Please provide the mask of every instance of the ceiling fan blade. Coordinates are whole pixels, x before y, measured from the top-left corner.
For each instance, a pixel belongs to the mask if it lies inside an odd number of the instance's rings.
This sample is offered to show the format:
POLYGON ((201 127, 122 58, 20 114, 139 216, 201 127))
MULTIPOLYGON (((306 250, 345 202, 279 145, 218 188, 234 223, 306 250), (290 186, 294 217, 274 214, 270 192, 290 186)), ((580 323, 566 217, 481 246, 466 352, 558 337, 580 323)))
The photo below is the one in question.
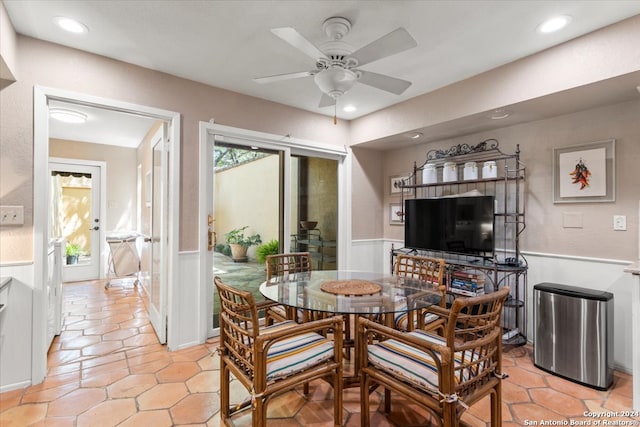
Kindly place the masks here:
POLYGON ((283 27, 281 28, 277 28, 271 29, 271 32, 315 60, 322 58, 327 58, 325 54, 321 51, 312 43, 304 37, 296 30, 290 27, 283 27))
POLYGON ((263 84, 270 83, 280 81, 300 78, 310 76, 314 74, 309 71, 302 71, 304 72, 299 72, 283 74, 263 77, 252 79, 257 83, 263 84))
POLYGON ((402 94, 412 83, 408 81, 396 78, 381 74, 360 70, 356 70, 361 74, 358 82, 398 95, 402 94))
POLYGON ((399 28, 352 53, 349 57, 356 59, 359 66, 393 55, 417 46, 416 40, 403 28, 399 28))
POLYGON ((321 108, 331 106, 333 106, 336 102, 337 101, 325 93, 323 93, 318 106, 321 108))

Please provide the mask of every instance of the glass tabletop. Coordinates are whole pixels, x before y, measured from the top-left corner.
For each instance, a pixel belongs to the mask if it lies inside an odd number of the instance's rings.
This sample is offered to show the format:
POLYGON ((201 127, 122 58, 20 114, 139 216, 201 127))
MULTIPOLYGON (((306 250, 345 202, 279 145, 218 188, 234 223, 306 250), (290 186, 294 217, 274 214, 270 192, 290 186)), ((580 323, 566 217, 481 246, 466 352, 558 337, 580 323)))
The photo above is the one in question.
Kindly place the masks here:
POLYGON ((341 314, 368 314, 402 312, 429 307, 440 302, 441 294, 435 285, 421 280, 380 274, 370 272, 325 270, 291 274, 284 277, 276 277, 262 283, 259 290, 266 298, 291 307, 341 314))

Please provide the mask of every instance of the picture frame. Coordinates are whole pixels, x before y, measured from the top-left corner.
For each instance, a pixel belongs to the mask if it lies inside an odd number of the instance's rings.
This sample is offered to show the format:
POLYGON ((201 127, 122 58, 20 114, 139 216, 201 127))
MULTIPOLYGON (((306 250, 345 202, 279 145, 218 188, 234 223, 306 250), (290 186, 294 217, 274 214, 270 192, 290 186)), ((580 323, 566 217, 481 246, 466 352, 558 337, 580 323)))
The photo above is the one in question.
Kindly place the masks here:
POLYGON ((389 203, 389 223, 392 225, 404 225, 404 215, 403 208, 401 203, 389 203))
POLYGON ((409 175, 400 175, 396 176, 390 176, 390 194, 395 195, 400 195, 404 190, 404 194, 408 194, 411 192, 411 188, 403 188, 399 186, 403 181, 407 182, 409 179, 409 175))
POLYGON ((553 203, 580 203, 615 202, 615 139, 600 141, 553 149, 553 203))

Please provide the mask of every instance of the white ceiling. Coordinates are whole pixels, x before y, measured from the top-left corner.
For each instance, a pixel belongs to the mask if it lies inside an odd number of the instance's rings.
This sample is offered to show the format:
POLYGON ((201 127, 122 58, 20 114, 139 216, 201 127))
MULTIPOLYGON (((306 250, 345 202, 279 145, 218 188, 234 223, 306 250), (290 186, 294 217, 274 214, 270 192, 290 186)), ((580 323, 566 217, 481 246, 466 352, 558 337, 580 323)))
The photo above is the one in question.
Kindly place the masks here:
POLYGON ((362 69, 411 81, 412 85, 401 95, 394 95, 359 83, 339 99, 338 118, 350 120, 500 66, 640 13, 640 1, 325 1, 63 1, 4 0, 8 14, 18 33, 91 52, 218 87, 322 114, 333 115, 333 107, 319 108, 320 91, 310 77, 262 85, 254 82, 252 78, 315 69, 314 61, 271 33, 270 28, 291 26, 320 48, 327 39, 320 26, 330 16, 343 16, 351 21, 352 29, 345 39, 355 50, 399 27, 404 27, 418 43, 417 47, 366 65, 362 69), (541 35, 535 29, 544 19, 560 14, 573 16, 571 24, 559 33, 541 35), (90 29, 84 36, 65 33, 52 22, 55 16, 65 16, 77 19, 90 29), (341 105, 353 104, 358 109, 352 113, 341 112, 341 105))

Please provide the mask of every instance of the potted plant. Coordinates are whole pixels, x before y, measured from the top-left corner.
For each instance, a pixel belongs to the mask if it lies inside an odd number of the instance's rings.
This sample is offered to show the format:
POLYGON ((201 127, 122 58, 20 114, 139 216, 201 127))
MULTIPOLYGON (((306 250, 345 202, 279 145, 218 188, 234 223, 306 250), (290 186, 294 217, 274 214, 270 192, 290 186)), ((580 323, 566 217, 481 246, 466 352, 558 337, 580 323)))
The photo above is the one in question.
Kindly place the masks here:
POLYGON ((77 264, 79 255, 81 254, 81 250, 80 245, 73 243, 67 243, 66 246, 66 264, 68 265, 73 264, 77 264))
POLYGON ((244 227, 231 230, 226 235, 226 240, 230 247, 233 261, 236 262, 245 262, 248 260, 247 251, 250 246, 258 245, 262 243, 261 239, 259 234, 255 234, 245 237, 244 232, 249 226, 244 226, 244 227))
POLYGON ((279 253, 279 244, 278 240, 273 239, 266 243, 259 245, 256 249, 256 257, 259 263, 265 263, 267 255, 273 255, 279 253))

